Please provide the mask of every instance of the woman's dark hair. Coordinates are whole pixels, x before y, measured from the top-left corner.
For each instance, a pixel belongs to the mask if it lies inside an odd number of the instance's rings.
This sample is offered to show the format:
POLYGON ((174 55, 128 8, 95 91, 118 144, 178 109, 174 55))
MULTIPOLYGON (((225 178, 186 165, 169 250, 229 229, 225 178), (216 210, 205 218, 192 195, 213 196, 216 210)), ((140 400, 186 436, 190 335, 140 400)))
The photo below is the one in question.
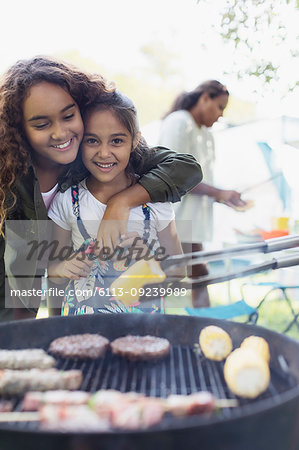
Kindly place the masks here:
POLYGON ((99 95, 113 90, 102 76, 85 73, 71 65, 49 57, 40 56, 27 60, 21 60, 15 63, 2 77, 0 83, 0 232, 8 212, 16 203, 16 197, 14 190, 15 183, 21 176, 27 172, 30 163, 31 149, 26 138, 23 127, 23 104, 31 87, 41 82, 49 82, 60 86, 68 92, 78 105, 81 111, 99 95))
POLYGON ((227 88, 223 84, 216 80, 209 80, 202 83, 193 90, 179 94, 174 101, 169 111, 165 114, 164 118, 173 112, 180 110, 190 110, 195 105, 202 94, 207 93, 211 99, 216 98, 222 95, 229 95, 227 88))
MULTIPOLYGON (((111 111, 129 132, 132 138, 132 145, 139 131, 139 127, 136 107, 130 99, 116 89, 115 91, 106 93, 96 98, 83 109, 82 113, 83 121, 91 113, 95 111, 103 111, 107 110, 111 111)), ((143 160, 149 150, 149 148, 143 137, 139 137, 137 145, 131 152, 129 162, 126 171, 127 175, 131 178, 132 184, 136 181, 136 170, 141 173, 142 171, 143 160)), ((81 151, 79 151, 75 162, 71 168, 72 183, 76 183, 87 177, 89 174, 82 161, 81 151)))

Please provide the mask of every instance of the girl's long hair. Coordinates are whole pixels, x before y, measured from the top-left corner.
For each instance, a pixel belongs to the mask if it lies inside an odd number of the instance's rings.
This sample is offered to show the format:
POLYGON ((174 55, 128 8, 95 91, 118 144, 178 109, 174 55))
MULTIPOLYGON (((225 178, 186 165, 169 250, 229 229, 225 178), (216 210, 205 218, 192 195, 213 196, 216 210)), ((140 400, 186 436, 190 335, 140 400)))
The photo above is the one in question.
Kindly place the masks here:
MULTIPOLYGON (((83 119, 91 112, 96 111, 103 111, 107 110, 111 111, 129 132, 132 138, 132 144, 139 131, 139 127, 136 108, 132 101, 123 94, 116 90, 114 92, 110 92, 95 98, 93 102, 88 104, 82 111, 83 119)), ((131 180, 132 185, 136 180, 136 172, 141 174, 144 160, 148 155, 149 148, 144 138, 140 137, 137 145, 131 152, 129 162, 126 168, 126 173, 131 180)), ((79 151, 75 162, 70 169, 72 183, 77 183, 88 176, 89 172, 85 167, 82 161, 82 152, 79 151)))
POLYGON ((172 105, 170 109, 164 116, 164 118, 173 112, 180 110, 186 110, 190 111, 196 104, 198 100, 202 94, 207 93, 211 99, 216 98, 222 95, 229 95, 227 88, 223 84, 216 80, 208 80, 198 85, 193 91, 183 92, 177 96, 172 105))
POLYGON ((81 110, 93 101, 94 96, 113 90, 101 75, 88 74, 71 65, 49 57, 40 56, 27 60, 21 60, 14 64, 2 77, 0 83, 0 233, 7 214, 16 204, 16 196, 14 190, 15 184, 21 176, 27 173, 31 158, 31 150, 26 138, 23 125, 23 105, 30 88, 39 83, 44 81, 58 85, 65 89, 75 101, 81 110))

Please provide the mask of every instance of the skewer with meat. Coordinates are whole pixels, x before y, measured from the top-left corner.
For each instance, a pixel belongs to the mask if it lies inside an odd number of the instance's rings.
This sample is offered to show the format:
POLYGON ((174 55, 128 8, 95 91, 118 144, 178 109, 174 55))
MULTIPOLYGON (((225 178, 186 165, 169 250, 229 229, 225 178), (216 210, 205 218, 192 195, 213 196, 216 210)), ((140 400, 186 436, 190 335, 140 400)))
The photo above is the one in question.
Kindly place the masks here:
POLYGON ((110 419, 111 425, 113 428, 124 429, 145 429, 155 425, 161 422, 165 414, 165 411, 163 403, 161 399, 150 397, 142 397, 133 402, 126 402, 126 400, 117 403, 111 410, 110 419))
POLYGON ((203 414, 211 414, 219 405, 219 404, 215 398, 210 392, 206 391, 202 391, 200 392, 194 393, 187 396, 183 395, 171 395, 165 399, 164 406, 166 411, 177 417, 184 416, 203 414))
POLYGON ((112 428, 111 427, 108 419, 105 419, 99 416, 86 405, 66 406, 49 404, 41 406, 40 415, 41 427, 48 430, 71 431, 106 431, 112 428))
MULTIPOLYGON (((173 417, 184 417, 192 415, 210 415, 216 408, 228 406, 233 407, 238 403, 234 400, 218 400, 209 392, 199 392, 187 396, 183 395, 171 395, 166 399, 149 397, 133 392, 123 393, 113 390, 101 390, 92 396, 88 403, 90 410, 102 421, 101 425, 109 423, 110 429, 123 429, 127 430, 142 429, 146 429, 161 422, 166 413, 170 413, 173 417)), ((41 410, 43 426, 47 426, 45 422, 53 420, 53 416, 58 415, 60 419, 63 423, 58 424, 59 429, 63 429, 67 426, 73 427, 73 423, 67 424, 72 410, 75 418, 80 414, 74 411, 78 409, 82 415, 89 414, 81 405, 69 407, 71 406, 43 405, 41 410), (44 411, 49 412, 47 416, 44 411), (66 417, 66 424, 64 418, 64 417, 66 417)))
POLYGON ((89 406, 93 410, 100 414, 104 408, 108 407, 112 408, 115 403, 124 397, 124 396, 132 401, 139 397, 145 397, 141 394, 133 392, 124 394, 119 391, 113 390, 101 390, 94 394, 93 395, 87 392, 78 390, 74 391, 57 390, 43 392, 33 391, 27 392, 24 396, 22 407, 22 411, 37 411, 44 405, 54 405, 63 407, 66 406, 76 406, 84 404, 89 406))
POLYGON ((56 361, 53 357, 49 355, 42 349, 32 349, 10 350, 6 350, 2 349, 4 350, 0 350, 0 369, 33 369, 31 368, 47 369, 55 366, 56 361))
POLYGON ((102 417, 108 417, 111 424, 112 428, 131 429, 136 429, 147 428, 156 424, 161 421, 165 413, 164 405, 161 399, 150 397, 146 397, 145 395, 133 392, 123 393, 113 390, 100 390, 92 397, 89 403, 90 407, 99 415, 102 417))
POLYGON ((101 414, 101 411, 106 408, 113 408, 116 403, 120 402, 128 404, 133 403, 141 398, 145 397, 142 393, 132 392, 123 393, 119 391, 111 389, 105 390, 103 389, 98 391, 92 395, 89 402, 89 406, 93 409, 98 413, 101 414))
POLYGON ((25 394, 22 406, 22 411, 37 411, 44 405, 74 406, 82 405, 83 404, 87 404, 92 394, 82 391, 52 390, 52 391, 40 392, 32 391, 25 394))
MULTIPOLYGON (((30 416, 30 420, 41 420, 43 428, 65 430, 87 429, 100 431, 108 429, 145 429, 160 423, 167 412, 175 417, 184 417, 192 415, 209 415, 216 409, 220 407, 232 407, 238 405, 235 400, 218 400, 209 392, 200 392, 189 395, 172 395, 165 399, 150 397, 133 392, 123 393, 113 390, 100 390, 88 399, 89 394, 79 391, 66 393, 61 391, 41 393, 37 392, 27 393, 24 400, 23 409, 27 411, 37 408, 39 412, 34 417, 30 416)), ((28 420, 28 415, 33 413, 23 412, 18 415, 24 414, 24 420, 28 420)), ((16 420, 15 413, 12 413, 12 421, 16 420)), ((4 416, 9 420, 9 413, 4 416)))
POLYGON ((56 369, 47 369, 43 370, 37 369, 32 369, 24 371, 12 370, 6 369, 8 370, 0 370, 0 395, 19 395, 31 390, 38 391, 42 391, 62 389, 75 390, 80 388, 83 378, 82 372, 78 370, 72 370, 63 372, 56 369))
POLYGON ((13 402, 8 400, 1 400, 0 403, 0 413, 11 412, 13 409, 13 402))

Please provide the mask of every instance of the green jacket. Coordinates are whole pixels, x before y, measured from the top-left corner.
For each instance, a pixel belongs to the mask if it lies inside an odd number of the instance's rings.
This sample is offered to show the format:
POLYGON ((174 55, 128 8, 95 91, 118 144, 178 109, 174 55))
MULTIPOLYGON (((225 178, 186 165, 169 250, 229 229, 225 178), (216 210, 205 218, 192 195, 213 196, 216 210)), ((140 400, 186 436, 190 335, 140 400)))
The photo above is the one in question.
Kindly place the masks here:
MULTIPOLYGON (((180 201, 181 197, 196 186, 202 179, 202 174, 200 165, 193 156, 174 152, 164 147, 158 147, 153 149, 148 153, 148 157, 143 162, 142 171, 136 166, 135 171, 140 177, 139 182, 148 192, 153 202, 163 202, 167 201, 174 202, 180 201)), ((31 221, 40 220, 48 220, 47 213, 42 197, 37 177, 32 165, 27 173, 16 184, 17 202, 13 210, 9 214, 8 220, 27 220, 31 221)), ((0 321, 13 320, 13 308, 5 308, 5 274, 10 277, 10 282, 15 289, 18 283, 17 279, 13 274, 13 266, 17 256, 16 252, 10 250, 7 246, 6 250, 4 237, 0 237, 0 321)), ((71 184, 70 177, 67 172, 60 185, 60 190, 63 192, 69 188, 71 184)), ((36 273, 37 261, 29 261, 30 272, 35 275, 36 273)), ((27 307, 28 299, 22 297, 21 300, 27 307)))

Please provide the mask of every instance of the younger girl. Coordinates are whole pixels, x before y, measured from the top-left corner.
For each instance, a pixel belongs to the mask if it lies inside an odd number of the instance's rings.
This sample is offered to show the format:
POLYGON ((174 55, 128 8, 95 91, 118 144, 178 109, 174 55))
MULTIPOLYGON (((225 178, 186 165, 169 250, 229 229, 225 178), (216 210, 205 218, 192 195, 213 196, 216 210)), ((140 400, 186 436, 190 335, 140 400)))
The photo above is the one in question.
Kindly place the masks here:
MULTIPOLYGON (((32 287, 36 277, 42 270, 37 264, 37 258, 27 258, 27 249, 12 242, 4 242, 4 221, 7 229, 9 221, 35 221, 47 220, 47 210, 58 190, 65 191, 70 185, 70 169, 76 157, 83 133, 81 111, 97 96, 113 90, 100 75, 87 74, 68 64, 46 57, 37 57, 32 59, 19 61, 4 74, 0 82, 0 286, 0 320, 10 320, 14 317, 11 303, 5 308, 5 304, 11 300, 10 294, 5 298, 5 276, 9 277, 10 287, 22 293, 14 301, 21 309, 16 309, 17 318, 27 317, 27 308, 32 310, 32 297, 26 294, 32 287)), ((131 208, 147 201, 176 201, 201 180, 200 166, 192 156, 177 154, 167 149, 157 148, 144 155, 144 165, 134 168, 141 177, 138 183, 110 198, 105 211, 104 219, 114 219, 115 227, 103 226, 111 223, 107 220, 103 220, 98 234, 98 240, 104 245, 114 246, 123 230, 131 208), (121 222, 123 228, 117 228, 121 222)), ((39 235, 34 235, 33 239, 39 240, 39 235)), ((38 279, 36 288, 41 286, 38 279)))
MULTIPOLYGON (((134 184, 137 180, 133 169, 135 161, 141 161, 144 150, 148 148, 139 131, 136 110, 132 102, 118 91, 104 95, 92 104, 88 106, 84 113, 85 130, 81 148, 82 163, 78 162, 74 176, 85 170, 87 178, 71 187, 64 193, 57 194, 49 210, 49 216, 54 222, 54 240, 60 242, 56 252, 61 255, 61 250, 71 244, 78 253, 71 258, 53 263, 49 268, 49 277, 54 278, 68 278, 74 280, 69 283, 63 305, 63 315, 108 312, 120 306, 108 292, 108 288, 113 280, 121 274, 126 267, 121 260, 105 261, 103 266, 96 259, 94 264, 80 253, 90 247, 90 243, 95 241, 99 221, 103 218, 107 203, 112 196, 134 184)), ((146 244, 155 241, 154 251, 160 244, 167 255, 181 253, 181 248, 177 237, 172 206, 168 203, 155 203, 132 209, 130 214, 129 233, 122 243, 122 247, 129 247, 134 236, 140 236, 146 244)), ((154 301, 152 305, 146 304, 146 311, 161 311, 161 305, 154 301)), ((139 305, 144 310, 145 304, 139 305)))

